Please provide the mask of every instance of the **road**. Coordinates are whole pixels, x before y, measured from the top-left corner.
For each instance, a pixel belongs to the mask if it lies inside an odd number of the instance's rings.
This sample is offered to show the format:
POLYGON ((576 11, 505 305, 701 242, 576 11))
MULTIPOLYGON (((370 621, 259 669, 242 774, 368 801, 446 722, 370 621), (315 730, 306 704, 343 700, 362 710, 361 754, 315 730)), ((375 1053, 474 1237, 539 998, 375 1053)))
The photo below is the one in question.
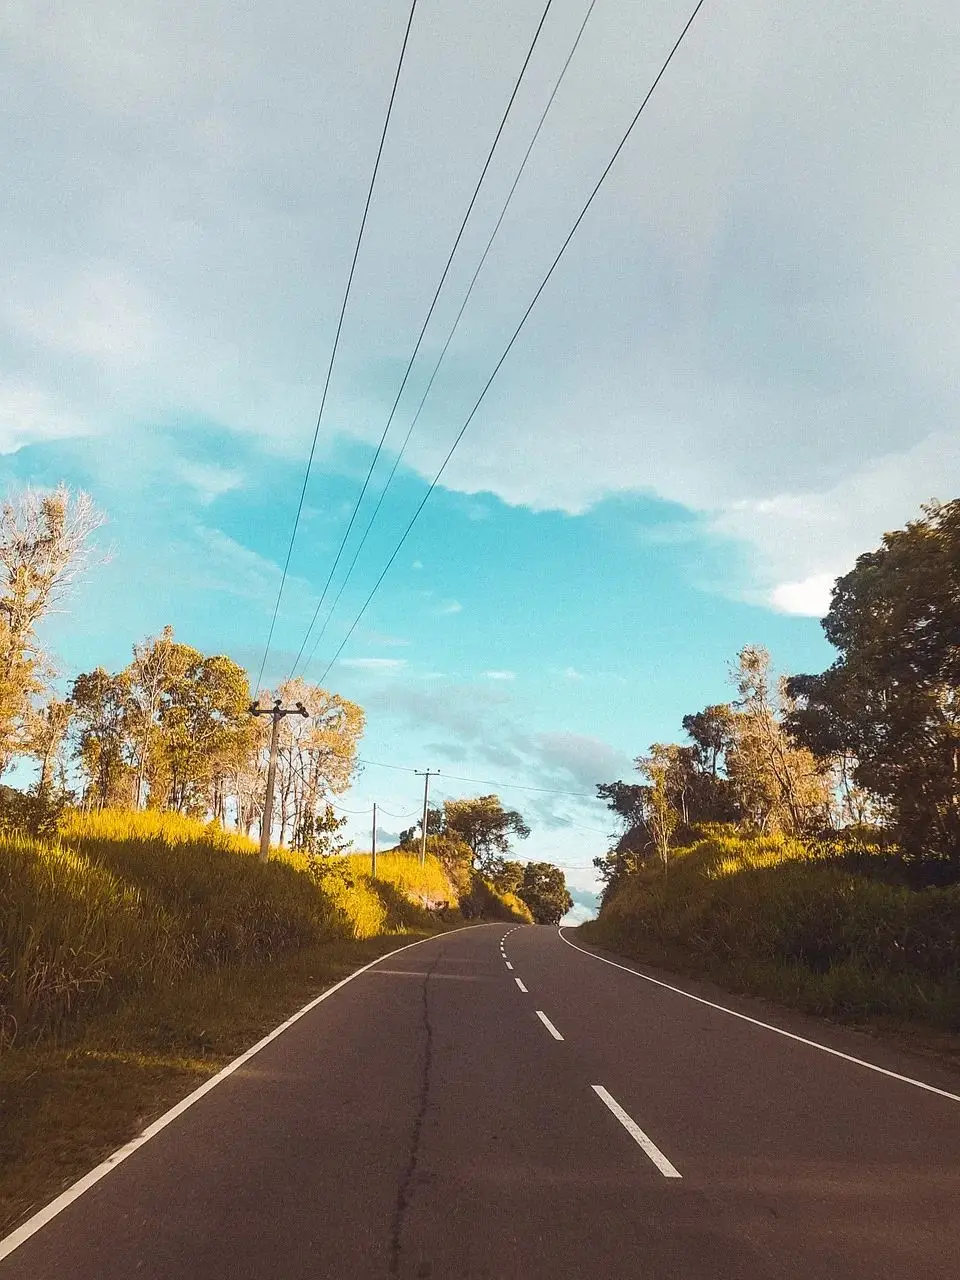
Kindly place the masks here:
MULTIPOLYGON (((777 1027, 823 1045, 823 1049, 680 994, 705 988, 663 975, 674 991, 573 948, 554 929, 485 925, 441 936, 383 959, 289 1027, 0 1261, 0 1280, 380 1280, 538 1280, 635 1280, 955 1280, 960 1273, 960 1099, 957 1078, 856 1034, 786 1013, 773 1016, 777 1027), (911 1083, 828 1052, 824 1048, 863 1058, 911 1083)), ((754 1005, 706 991, 707 998, 760 1017, 754 1005)))

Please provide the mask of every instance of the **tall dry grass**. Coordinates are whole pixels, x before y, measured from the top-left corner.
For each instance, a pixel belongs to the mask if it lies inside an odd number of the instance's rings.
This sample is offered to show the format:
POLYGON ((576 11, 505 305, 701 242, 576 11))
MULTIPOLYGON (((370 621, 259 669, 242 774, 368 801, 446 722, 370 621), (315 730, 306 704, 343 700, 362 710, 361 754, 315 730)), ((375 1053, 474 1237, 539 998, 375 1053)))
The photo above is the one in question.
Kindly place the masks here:
POLYGON ((19 1035, 47 1030, 85 1007, 139 990, 173 982, 183 973, 272 960, 289 950, 327 940, 370 937, 406 928, 434 926, 432 907, 444 901, 456 909, 456 898, 440 864, 430 857, 422 869, 414 859, 388 855, 382 859, 374 882, 357 856, 314 859, 279 849, 262 865, 254 842, 216 827, 169 813, 106 811, 65 815, 56 844, 9 837, 0 839, 0 1045, 19 1035))

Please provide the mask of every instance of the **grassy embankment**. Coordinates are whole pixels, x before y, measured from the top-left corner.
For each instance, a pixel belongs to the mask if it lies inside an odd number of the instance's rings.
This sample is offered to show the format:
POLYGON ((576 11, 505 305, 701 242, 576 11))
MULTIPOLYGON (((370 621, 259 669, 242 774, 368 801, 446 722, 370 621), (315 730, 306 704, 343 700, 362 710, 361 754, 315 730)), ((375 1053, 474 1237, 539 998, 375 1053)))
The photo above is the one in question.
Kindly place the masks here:
MULTIPOLYGON (((375 882, 362 854, 312 863, 300 855, 277 850, 265 866, 258 861, 253 841, 172 815, 154 813, 69 815, 55 844, 0 837, 0 1112, 0 1235, 135 1133, 330 983, 398 945, 462 923, 458 894, 437 860, 381 855, 375 882)), ((485 917, 518 919, 509 905, 487 890, 485 917)))
POLYGON ((752 838, 718 830, 696 844, 674 851, 667 875, 653 866, 625 880, 612 894, 597 920, 583 926, 583 938, 641 961, 712 980, 738 991, 770 997, 809 1013, 892 1029, 910 1026, 942 1033, 960 1033, 960 888, 914 890, 856 870, 842 857, 829 857, 798 841, 780 837, 752 838))

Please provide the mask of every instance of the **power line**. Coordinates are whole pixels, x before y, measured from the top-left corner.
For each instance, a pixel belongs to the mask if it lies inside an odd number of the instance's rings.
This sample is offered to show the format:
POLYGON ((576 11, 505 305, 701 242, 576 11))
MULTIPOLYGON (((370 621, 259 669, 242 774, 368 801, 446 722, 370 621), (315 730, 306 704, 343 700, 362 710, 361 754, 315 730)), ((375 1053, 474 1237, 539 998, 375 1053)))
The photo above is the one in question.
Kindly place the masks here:
MULTIPOLYGON (((305 668, 311 663, 347 585, 383 504, 447 353, 481 272, 511 204, 512 200, 547 117, 572 61, 597 2, 592 0, 540 117, 497 220, 481 256, 449 333, 441 350, 418 406, 369 521, 356 548, 351 562, 315 641, 305 668)), ((392 411, 387 428, 394 417, 392 411)), ((298 662, 306 643, 305 639, 298 662)), ((315 614, 311 629, 317 619, 315 614)))
POLYGON ((415 344, 382 434, 371 462, 313 616, 290 673, 292 679, 300 662, 338 566, 401 399, 452 264, 505 126, 553 1, 547 1, 477 182, 415 344))
MULTIPOLYGON (((547 788, 487 779, 478 779, 454 775, 443 770, 442 776, 444 780, 452 780, 470 783, 476 785, 490 786, 566 796, 570 798, 589 799, 597 802, 600 797, 586 793, 573 792, 561 789, 547 788)), ((357 756, 357 762, 369 765, 407 773, 417 773, 414 768, 375 761, 357 756)))
POLYGON ((340 310, 333 344, 327 369, 316 423, 288 548, 284 562, 280 584, 255 689, 259 689, 273 637, 281 601, 303 508, 308 483, 311 472, 334 363, 340 340, 346 310, 371 203, 374 188, 383 152, 416 7, 418 0, 412 0, 376 157, 366 197, 360 226, 340 310))
POLYGON ((629 138, 641 115, 703 5, 705 0, 698 0, 695 7, 605 168, 558 252, 452 444, 449 450, 381 573, 319 680, 321 686, 341 654, 397 557, 405 542, 487 394, 555 270, 629 138))

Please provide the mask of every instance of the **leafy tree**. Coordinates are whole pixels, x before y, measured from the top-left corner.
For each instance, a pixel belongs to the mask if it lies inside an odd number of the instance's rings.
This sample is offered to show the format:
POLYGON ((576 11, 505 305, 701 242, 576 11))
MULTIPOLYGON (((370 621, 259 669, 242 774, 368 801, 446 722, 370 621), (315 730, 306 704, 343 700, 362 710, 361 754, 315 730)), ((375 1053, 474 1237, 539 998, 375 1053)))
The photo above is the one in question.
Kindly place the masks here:
POLYGON ((510 837, 515 836, 522 839, 529 837, 530 829, 519 812, 504 809, 497 795, 489 795, 476 798, 445 801, 443 831, 460 839, 471 848, 474 865, 486 873, 496 859, 505 857, 510 850, 510 837))
POLYGON ((922 517, 883 537, 881 548, 858 557, 854 569, 837 581, 823 626, 826 636, 839 651, 839 658, 823 674, 794 676, 788 687, 796 702, 788 718, 793 737, 824 761, 844 752, 852 763, 853 781, 889 806, 898 840, 906 855, 940 880, 960 880, 960 536, 960 501, 924 506, 922 517))
POLYGON ((517 895, 529 909, 536 924, 558 924, 561 919, 573 906, 573 900, 566 887, 565 876, 563 870, 546 862, 534 862, 524 865, 522 878, 517 895))
POLYGON ((345 840, 338 834, 347 822, 347 817, 338 817, 331 805, 327 804, 321 815, 307 808, 302 811, 293 838, 292 847, 313 857, 326 856, 343 853, 349 846, 350 842, 345 840))
POLYGON ((230 750, 235 734, 246 729, 250 697, 247 673, 228 657, 221 655, 208 657, 187 646, 176 645, 175 676, 162 691, 150 776, 151 801, 174 810, 200 816, 209 812, 211 792, 219 758, 230 750))
POLYGON ((736 712, 727 703, 707 706, 703 711, 683 717, 683 726, 693 743, 685 760, 677 762, 685 768, 684 800, 685 822, 690 825, 708 822, 735 822, 742 816, 735 792, 727 775, 726 756, 735 743, 736 712))
POLYGON ((495 858, 488 867, 488 876, 498 892, 518 895, 524 877, 525 865, 521 862, 495 858))
POLYGON ((726 751, 733 741, 734 714, 729 704, 717 704, 708 706, 700 712, 683 716, 682 726, 694 743, 698 769, 716 780, 720 776, 726 751))
POLYGON ((86 804, 101 807, 129 804, 131 797, 132 772, 129 729, 130 681, 126 672, 111 676, 102 666, 91 672, 78 675, 73 683, 70 700, 74 710, 74 731, 78 762, 87 782, 84 799, 86 804))
POLYGON ((74 711, 73 703, 52 696, 45 705, 31 710, 25 722, 24 746, 26 753, 35 759, 39 767, 39 774, 36 788, 37 795, 66 790, 66 769, 64 759, 64 747, 74 711))

